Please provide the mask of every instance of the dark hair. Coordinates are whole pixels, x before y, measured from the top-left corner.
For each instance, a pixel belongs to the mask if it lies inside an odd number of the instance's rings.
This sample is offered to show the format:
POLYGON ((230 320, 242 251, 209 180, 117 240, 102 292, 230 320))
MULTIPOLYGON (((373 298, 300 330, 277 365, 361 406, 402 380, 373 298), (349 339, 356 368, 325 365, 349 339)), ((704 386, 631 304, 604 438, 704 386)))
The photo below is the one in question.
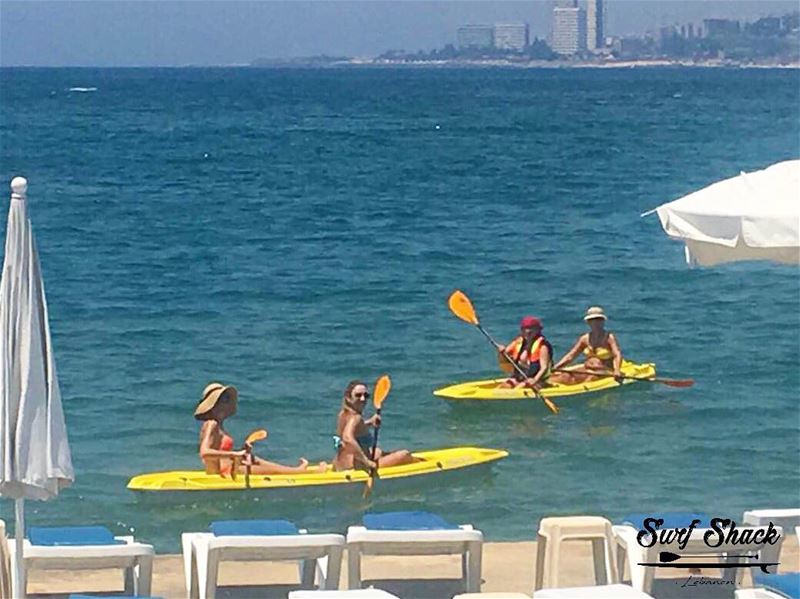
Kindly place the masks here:
POLYGON ((354 388, 360 385, 366 386, 366 384, 360 380, 356 379, 350 381, 346 387, 344 391, 344 397, 347 401, 351 398, 351 394, 354 388))

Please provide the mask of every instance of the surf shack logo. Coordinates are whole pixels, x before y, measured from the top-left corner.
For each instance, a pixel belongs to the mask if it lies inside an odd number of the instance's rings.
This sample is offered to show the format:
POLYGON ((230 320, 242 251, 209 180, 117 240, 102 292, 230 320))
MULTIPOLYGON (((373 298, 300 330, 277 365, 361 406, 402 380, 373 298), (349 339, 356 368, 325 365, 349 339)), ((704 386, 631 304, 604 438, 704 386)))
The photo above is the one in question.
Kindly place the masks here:
POLYGON ((700 519, 693 519, 688 527, 662 528, 665 522, 662 518, 651 517, 643 519, 642 528, 635 539, 641 547, 648 549, 658 546, 675 548, 684 552, 695 533, 702 534, 703 546, 696 550, 703 555, 678 554, 665 550, 658 553, 659 562, 640 562, 638 565, 661 568, 695 569, 702 568, 726 568, 759 567, 765 573, 769 574, 767 566, 777 566, 779 562, 754 562, 749 560, 759 559, 761 551, 756 555, 741 554, 735 556, 736 547, 746 547, 752 551, 754 546, 776 545, 781 536, 771 521, 767 527, 755 527, 737 528, 735 521, 725 518, 711 518, 708 529, 697 528, 701 523, 700 519), (723 554, 731 554, 725 562, 711 562, 681 561, 687 558, 700 558, 723 554))

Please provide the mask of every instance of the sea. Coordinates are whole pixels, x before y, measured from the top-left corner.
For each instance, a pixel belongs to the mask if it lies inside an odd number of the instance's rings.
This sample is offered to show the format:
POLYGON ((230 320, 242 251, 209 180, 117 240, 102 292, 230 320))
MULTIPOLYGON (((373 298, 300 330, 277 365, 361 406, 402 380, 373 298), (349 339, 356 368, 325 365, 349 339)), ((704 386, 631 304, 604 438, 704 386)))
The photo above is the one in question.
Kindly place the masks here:
MULTIPOLYGON (((630 512, 691 511, 740 519, 746 509, 797 507, 800 490, 800 273, 797 267, 754 262, 699 270, 686 266, 682 245, 665 237, 656 216, 640 214, 718 180, 800 156, 800 77, 797 70, 676 68, 586 69, 259 69, 245 68, 0 69, 0 181, 24 175, 45 284, 57 367, 76 481, 53 501, 27 503, 27 525, 99 524, 155 544, 158 552, 179 552, 180 532, 205 530, 213 519, 287 518, 312 531, 343 531, 369 511, 428 510, 477 527, 492 541, 533 539, 541 516, 596 513, 617 521, 630 512), (278 462, 332 460, 335 421, 344 386, 352 379, 372 380, 388 372, 394 385, 383 407, 382 447, 415 450, 467 446, 507 449, 510 455, 482 475, 464 474, 404 487, 378 481, 371 498, 313 489, 287 499, 265 491, 205 496, 138 497, 125 484, 140 472, 200 469, 194 409, 207 382, 220 381, 240 389, 239 411, 226 425, 239 442, 255 427, 270 431, 256 452, 278 462), (647 383, 557 401, 562 412, 553 416, 538 401, 452 404, 431 392, 447 384, 497 376, 496 354, 479 332, 450 314, 446 299, 455 288, 468 293, 486 330, 502 341, 514 337, 521 315, 537 315, 559 356, 587 329, 581 317, 589 305, 602 306, 627 358, 657 364, 659 375, 697 381, 685 390, 647 383)), ((13 502, 1 500, 0 517, 13 522, 13 502)))

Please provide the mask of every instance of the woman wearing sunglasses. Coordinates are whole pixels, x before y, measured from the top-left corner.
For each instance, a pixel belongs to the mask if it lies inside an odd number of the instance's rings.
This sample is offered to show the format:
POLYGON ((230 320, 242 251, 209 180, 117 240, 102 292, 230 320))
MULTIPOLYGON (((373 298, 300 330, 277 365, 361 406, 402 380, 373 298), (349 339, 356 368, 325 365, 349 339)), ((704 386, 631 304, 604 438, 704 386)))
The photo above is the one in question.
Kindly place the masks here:
POLYGON ((334 469, 338 471, 360 468, 369 470, 406 464, 417 461, 408 450, 384 452, 378 447, 375 451, 375 461, 371 459, 373 440, 373 429, 380 426, 380 417, 376 415, 364 420, 363 412, 369 398, 369 392, 366 384, 357 379, 349 383, 345 389, 341 408, 338 414, 336 432, 333 438, 336 455, 333 462, 334 469))
MULTIPOLYGON (((316 470, 308 468, 308 461, 303 457, 297 466, 287 466, 267 461, 251 454, 248 449, 234 450, 234 439, 225 431, 223 426, 225 419, 236 414, 238 392, 235 387, 214 382, 206 387, 194 413, 196 419, 203 422, 200 432, 199 454, 207 473, 230 477, 235 463, 239 472, 244 473, 249 461, 250 474, 260 475, 301 473, 316 470)), ((318 470, 324 472, 328 465, 321 461, 318 470)))

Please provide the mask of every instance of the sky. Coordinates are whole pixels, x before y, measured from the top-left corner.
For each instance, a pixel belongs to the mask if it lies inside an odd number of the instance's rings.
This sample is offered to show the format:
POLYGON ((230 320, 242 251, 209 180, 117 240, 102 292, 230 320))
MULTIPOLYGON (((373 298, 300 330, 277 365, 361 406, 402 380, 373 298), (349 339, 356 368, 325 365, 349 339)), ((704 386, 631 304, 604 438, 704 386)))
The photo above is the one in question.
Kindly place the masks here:
MULTIPOLYGON (((260 1, 228 0, 81 0, 0 0, 0 66, 142 66, 227 65, 248 64, 256 58, 285 58, 326 54, 338 56, 374 56, 390 49, 411 51, 435 49, 454 42, 459 25, 501 22, 529 22, 532 36, 546 38, 550 30, 552 2, 546 0, 488 1, 481 0, 441 1, 394 0, 260 1)), ((607 35, 636 35, 668 24, 696 22, 713 17, 754 20, 761 16, 784 14, 798 9, 798 0, 606 0, 607 35)))

